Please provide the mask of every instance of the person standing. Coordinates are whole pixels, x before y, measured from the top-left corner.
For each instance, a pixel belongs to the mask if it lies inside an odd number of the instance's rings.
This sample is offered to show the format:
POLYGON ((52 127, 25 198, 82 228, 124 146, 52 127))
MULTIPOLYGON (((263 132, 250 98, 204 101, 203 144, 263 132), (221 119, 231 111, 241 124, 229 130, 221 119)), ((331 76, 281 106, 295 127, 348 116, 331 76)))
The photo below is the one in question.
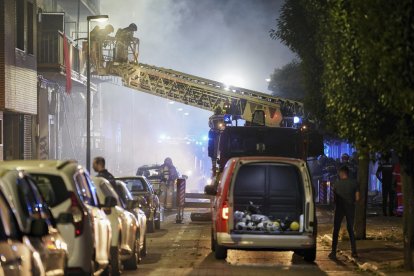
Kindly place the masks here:
POLYGON ((161 188, 162 192, 160 200, 162 204, 165 209, 171 209, 173 204, 174 183, 178 177, 178 173, 173 163, 171 158, 167 157, 164 161, 164 163, 161 168, 163 180, 163 184, 161 188))
POLYGON ((342 221, 344 217, 346 218, 347 228, 351 244, 352 257, 356 258, 358 257, 356 248, 356 244, 353 227, 354 223, 355 213, 355 205, 356 201, 359 201, 360 194, 359 193, 358 185, 355 179, 351 179, 349 176, 350 171, 347 166, 342 166, 339 170, 339 180, 335 182, 333 186, 334 190, 335 200, 335 205, 334 224, 332 242, 332 250, 330 254, 329 253, 329 258, 336 259, 336 253, 338 242, 339 231, 340 231, 342 221))
POLYGON ((105 167, 106 163, 104 158, 99 156, 100 157, 95 157, 93 161, 93 167, 94 171, 98 174, 95 176, 100 177, 102 177, 108 180, 116 192, 116 183, 115 178, 105 167))
POLYGON ((376 176, 381 183, 382 187, 382 199, 383 215, 387 217, 387 209, 389 217, 394 215, 395 188, 393 179, 393 175, 394 167, 391 162, 390 158, 387 155, 377 168, 376 176))

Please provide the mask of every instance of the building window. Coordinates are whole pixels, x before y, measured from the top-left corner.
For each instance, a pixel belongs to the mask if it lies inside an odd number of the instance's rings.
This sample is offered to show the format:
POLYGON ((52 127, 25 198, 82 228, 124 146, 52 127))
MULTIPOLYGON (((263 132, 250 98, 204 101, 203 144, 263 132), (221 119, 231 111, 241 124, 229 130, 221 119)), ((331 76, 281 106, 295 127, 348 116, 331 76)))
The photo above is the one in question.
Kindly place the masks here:
POLYGON ((33 3, 27 2, 27 48, 28 54, 34 54, 34 10, 33 3))
POLYGON ((24 0, 16 0, 16 47, 19 49, 24 51, 24 28, 25 24, 24 15, 24 0))

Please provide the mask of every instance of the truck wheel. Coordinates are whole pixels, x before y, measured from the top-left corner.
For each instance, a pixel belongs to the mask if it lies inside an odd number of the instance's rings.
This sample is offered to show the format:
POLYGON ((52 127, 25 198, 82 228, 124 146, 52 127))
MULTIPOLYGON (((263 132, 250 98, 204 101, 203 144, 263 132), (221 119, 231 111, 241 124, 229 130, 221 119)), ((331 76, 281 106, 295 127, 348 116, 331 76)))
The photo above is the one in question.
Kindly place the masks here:
POLYGON ((310 249, 307 249, 303 251, 304 260, 308 262, 314 262, 316 258, 316 246, 310 249))
POLYGON ((215 256, 215 258, 219 260, 223 260, 227 258, 228 249, 225 247, 221 246, 217 244, 217 241, 215 241, 214 244, 215 252, 214 250, 215 256))

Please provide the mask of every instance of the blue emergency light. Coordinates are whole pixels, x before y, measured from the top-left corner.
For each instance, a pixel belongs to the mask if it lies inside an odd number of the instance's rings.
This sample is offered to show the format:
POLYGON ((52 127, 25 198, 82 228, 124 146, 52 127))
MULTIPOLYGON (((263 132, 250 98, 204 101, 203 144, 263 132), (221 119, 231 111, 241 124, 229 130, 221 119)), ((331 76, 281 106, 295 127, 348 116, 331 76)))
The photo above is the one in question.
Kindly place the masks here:
POLYGON ((227 124, 231 124, 232 122, 232 115, 228 114, 225 114, 224 117, 224 122, 227 124))

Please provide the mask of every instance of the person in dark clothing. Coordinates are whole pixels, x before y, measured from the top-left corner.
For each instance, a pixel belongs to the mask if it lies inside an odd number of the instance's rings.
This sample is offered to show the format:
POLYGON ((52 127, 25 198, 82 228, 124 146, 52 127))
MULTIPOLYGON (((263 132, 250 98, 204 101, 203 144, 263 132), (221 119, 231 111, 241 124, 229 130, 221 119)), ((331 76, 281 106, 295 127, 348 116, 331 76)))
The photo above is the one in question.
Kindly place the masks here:
POLYGON ((329 258, 336 259, 336 253, 339 233, 342 221, 345 216, 346 219, 348 232, 351 244, 352 257, 357 258, 356 244, 355 239, 353 227, 354 223, 355 213, 355 202, 359 200, 359 192, 358 185, 355 179, 350 179, 349 176, 350 172, 348 166, 342 166, 339 170, 339 180, 334 183, 333 185, 335 197, 335 206, 334 225, 332 241, 332 250, 330 254, 329 253, 329 258))
POLYGON ((395 188, 393 180, 393 175, 394 167, 391 162, 390 158, 385 158, 385 161, 381 162, 377 170, 376 175, 382 185, 382 195, 383 201, 382 205, 383 209, 383 215, 387 217, 387 210, 388 208, 389 215, 392 216, 394 215, 395 188))
POLYGON ((95 157, 93 163, 93 168, 96 173, 97 171, 97 177, 102 177, 108 180, 114 189, 117 190, 116 185, 115 177, 105 168, 105 159, 102 157, 95 157))

